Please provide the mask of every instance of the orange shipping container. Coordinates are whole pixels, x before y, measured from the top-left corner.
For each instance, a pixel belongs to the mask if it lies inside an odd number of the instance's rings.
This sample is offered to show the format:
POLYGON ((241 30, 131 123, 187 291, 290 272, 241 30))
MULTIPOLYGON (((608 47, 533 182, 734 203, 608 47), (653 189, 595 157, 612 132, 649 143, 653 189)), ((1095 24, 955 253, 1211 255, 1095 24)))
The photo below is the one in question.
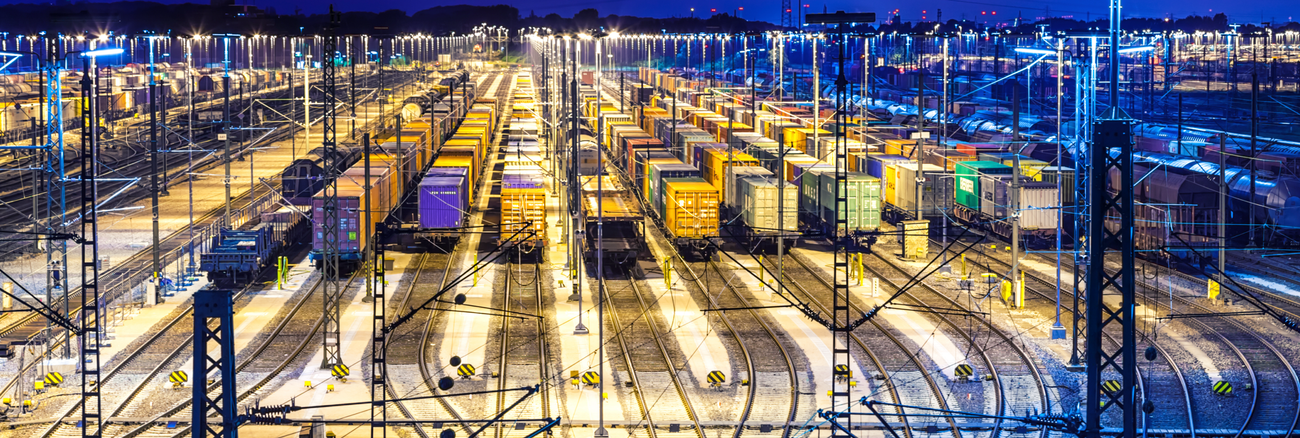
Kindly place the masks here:
POLYGON ((546 190, 542 188, 503 188, 501 190, 501 231, 500 237, 503 241, 513 236, 513 240, 526 241, 536 241, 544 244, 546 240, 546 190), (536 233, 533 237, 527 237, 524 227, 531 221, 530 229, 536 233), (521 233, 516 236, 517 231, 521 233))

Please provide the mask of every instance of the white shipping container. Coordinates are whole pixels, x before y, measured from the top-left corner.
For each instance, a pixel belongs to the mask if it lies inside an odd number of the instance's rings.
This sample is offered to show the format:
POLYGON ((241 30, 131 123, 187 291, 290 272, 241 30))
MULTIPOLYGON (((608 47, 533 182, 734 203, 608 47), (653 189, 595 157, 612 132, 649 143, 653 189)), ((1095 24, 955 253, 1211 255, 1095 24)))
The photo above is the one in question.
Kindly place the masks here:
POLYGON ((727 181, 723 201, 727 206, 738 209, 744 205, 744 193, 743 189, 737 190, 737 180, 754 177, 770 177, 774 174, 765 168, 752 166, 733 166, 733 173, 727 175, 727 181))
POLYGON ((1023 184, 1020 189, 1020 201, 1021 211, 1019 223, 1023 229, 1054 229, 1059 227, 1058 210, 1060 206, 1058 190, 1055 183, 1029 182, 1023 184))
MULTIPOLYGON (((944 168, 931 164, 924 164, 922 168, 925 179, 922 188, 922 202, 925 208, 923 215, 929 216, 940 214, 939 210, 946 199, 950 202, 952 194, 940 189, 944 184, 943 178, 944 168)), ((894 194, 894 199, 886 201, 904 210, 911 211, 917 210, 916 201, 916 174, 917 164, 912 162, 894 164, 897 173, 894 194)))
POLYGON ((782 187, 784 199, 783 223, 778 221, 777 179, 772 177, 752 177, 739 180, 739 184, 743 186, 744 206, 744 222, 757 232, 773 232, 781 228, 785 232, 795 232, 798 228, 798 213, 799 189, 797 185, 787 183, 782 187))
POLYGON ((1008 196, 1010 177, 1009 175, 982 175, 980 178, 981 213, 991 217, 996 220, 1005 218, 1007 214, 1007 209, 1010 203, 1008 196))

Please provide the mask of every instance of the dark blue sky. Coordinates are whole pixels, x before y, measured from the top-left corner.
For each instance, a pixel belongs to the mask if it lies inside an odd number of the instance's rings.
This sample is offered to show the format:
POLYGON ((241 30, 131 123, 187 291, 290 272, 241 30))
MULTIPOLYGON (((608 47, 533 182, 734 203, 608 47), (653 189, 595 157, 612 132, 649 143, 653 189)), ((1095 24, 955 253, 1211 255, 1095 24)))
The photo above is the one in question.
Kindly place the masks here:
MULTIPOLYGON (((776 21, 780 6, 779 0, 754 1, 750 0, 522 0, 507 1, 491 0, 432 2, 409 0, 335 0, 334 4, 343 10, 396 8, 415 10, 437 5, 466 3, 484 5, 506 3, 516 7, 526 16, 530 10, 542 15, 554 12, 568 17, 581 8, 596 8, 603 15, 612 14, 665 17, 689 15, 691 6, 696 9, 696 15, 707 14, 712 7, 723 13, 744 7, 741 16, 753 19, 776 21)), ((820 2, 804 0, 813 12, 820 12, 824 6, 831 11, 839 10, 884 13, 898 8, 905 20, 920 20, 923 14, 932 21, 940 8, 946 18, 974 18, 983 12, 997 12, 997 16, 983 15, 989 19, 1011 20, 1019 13, 1028 18, 1043 16, 1049 7, 1052 15, 1072 15, 1078 18, 1105 16, 1109 2, 1102 0, 1075 1, 1059 0, 888 0, 877 2, 838 0, 820 2)), ((1202 15, 1225 12, 1233 22, 1291 21, 1291 15, 1300 16, 1300 4, 1293 0, 1252 0, 1233 2, 1214 0, 1148 0, 1127 2, 1126 15, 1152 17, 1202 15)), ((278 5, 296 5, 310 11, 326 9, 327 1, 261 0, 259 4, 278 5)))
MULTIPOLYGON (((730 12, 744 6, 741 17, 774 22, 778 20, 780 0, 467 0, 422 1, 409 0, 250 0, 259 6, 273 6, 283 13, 299 8, 308 13, 322 13, 332 2, 338 9, 379 11, 395 8, 412 12, 434 6, 456 4, 494 5, 504 3, 517 7, 525 17, 531 10, 540 16, 552 13, 568 16, 583 8, 596 8, 602 16, 612 14, 661 17, 690 15, 693 6, 697 16, 708 16, 711 7, 721 12, 730 12)), ((867 2, 859 0, 834 0, 818 2, 803 0, 811 12, 820 12, 824 5, 829 11, 876 12, 882 17, 897 8, 905 20, 935 19, 938 10, 942 10, 944 19, 959 18, 1010 21, 1019 13, 1029 19, 1044 16, 1049 9, 1052 16, 1073 16, 1080 19, 1106 16, 1107 0, 1072 1, 1068 0, 886 0, 878 2, 867 2)), ((1158 17, 1181 17, 1194 14, 1207 15, 1222 12, 1229 14, 1230 21, 1239 23, 1269 21, 1280 23, 1293 21, 1292 16, 1300 17, 1300 3, 1293 0, 1253 0, 1224 2, 1220 0, 1129 0, 1125 8, 1125 16, 1158 17)), ((18 3, 27 1, 0 0, 4 3, 18 3)), ((167 3, 180 3, 184 1, 160 0, 167 3)), ((799 0, 790 0, 797 6, 799 0)))

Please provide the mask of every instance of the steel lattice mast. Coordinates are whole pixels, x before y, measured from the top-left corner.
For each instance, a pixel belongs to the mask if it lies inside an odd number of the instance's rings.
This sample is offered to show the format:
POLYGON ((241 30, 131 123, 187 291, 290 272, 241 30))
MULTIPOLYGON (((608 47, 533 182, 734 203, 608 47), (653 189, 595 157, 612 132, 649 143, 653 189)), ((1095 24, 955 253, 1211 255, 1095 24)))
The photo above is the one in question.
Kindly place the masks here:
POLYGON ((82 130, 81 177, 82 229, 81 294, 82 302, 79 321, 81 330, 79 367, 81 371, 81 407, 82 422, 81 433, 83 438, 100 437, 102 432, 100 387, 101 376, 99 352, 102 341, 100 330, 100 299, 98 257, 97 185, 96 181, 98 149, 98 131, 95 100, 93 58, 83 54, 82 107, 85 123, 82 130))
POLYGON ((337 183, 340 163, 336 142, 336 118, 337 114, 336 75, 337 28, 342 16, 330 5, 329 20, 323 40, 321 55, 322 59, 322 86, 324 94, 323 106, 325 113, 322 119, 322 144, 325 163, 323 176, 325 180, 322 230, 324 239, 322 280, 324 328, 322 369, 327 369, 342 362, 340 348, 340 303, 344 288, 340 281, 339 221, 337 183))
MULTIPOLYGON (((840 11, 833 14, 809 14, 806 19, 809 23, 836 24, 839 37, 837 61, 839 65, 836 81, 834 148, 835 182, 834 190, 836 215, 834 235, 833 280, 832 319, 829 327, 832 332, 833 378, 831 389, 832 412, 847 424, 852 422, 851 368, 852 364, 851 346, 854 323, 850 305, 849 270, 850 252, 857 246, 848 232, 847 142, 845 129, 849 99, 847 78, 845 74, 846 44, 845 28, 851 23, 869 23, 875 21, 875 13, 847 13, 840 11)), ((833 429, 832 437, 842 437, 841 429, 833 429)), ((813 99, 821 98, 814 94, 813 99)))
POLYGON ((1100 436, 1102 413, 1117 407, 1122 411, 1121 437, 1132 438, 1136 436, 1138 408, 1135 403, 1137 378, 1136 371, 1134 243, 1132 232, 1134 226, 1133 169, 1133 121, 1119 106, 1119 89, 1120 0, 1112 0, 1110 15, 1111 22, 1108 66, 1110 109, 1095 123, 1091 157, 1091 197, 1088 204, 1092 219, 1089 224, 1088 237, 1086 372, 1088 380, 1085 436, 1100 436), (1104 330, 1118 325, 1122 333, 1115 344, 1103 342, 1104 330), (1112 272, 1106 267, 1106 252, 1119 251, 1120 268, 1112 272), (1104 380, 1117 379, 1121 384, 1121 391, 1102 393, 1099 383, 1104 380), (1106 293, 1120 296, 1120 306, 1114 310, 1102 301, 1106 293), (1107 187, 1108 176, 1113 168, 1120 176, 1118 187, 1107 187), (1118 216, 1119 227, 1113 233, 1106 228, 1107 217, 1118 216), (1116 147, 1120 152, 1114 157, 1108 151, 1116 147))
MULTIPOLYGON (((44 179, 46 232, 53 234, 65 234, 67 230, 67 196, 66 165, 64 149, 61 74, 61 54, 58 36, 46 38, 46 60, 43 67, 44 86, 42 100, 45 122, 44 167, 41 172, 44 179)), ((67 268, 67 244, 65 239, 51 239, 46 242, 46 262, 47 270, 46 303, 54 303, 54 290, 68 291, 67 268)), ((64 296, 62 315, 68 315, 67 300, 64 296)), ((70 355, 70 343, 65 343, 64 354, 70 355)), ((47 333, 47 342, 53 342, 52 337, 47 333)))

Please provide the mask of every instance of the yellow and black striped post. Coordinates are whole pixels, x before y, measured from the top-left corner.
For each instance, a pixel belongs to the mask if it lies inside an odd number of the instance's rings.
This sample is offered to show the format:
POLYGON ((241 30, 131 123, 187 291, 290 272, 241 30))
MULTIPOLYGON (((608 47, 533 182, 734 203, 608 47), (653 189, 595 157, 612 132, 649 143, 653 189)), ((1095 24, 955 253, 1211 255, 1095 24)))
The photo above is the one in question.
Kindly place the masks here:
POLYGON ((337 364, 332 367, 332 375, 336 378, 345 383, 347 382, 347 378, 350 374, 350 370, 348 366, 344 364, 337 364))
POLYGON ((600 377, 598 373, 593 371, 588 371, 583 373, 581 377, 581 382, 586 385, 590 386, 594 386, 600 384, 600 377))
POLYGON ((712 387, 719 388, 726 380, 725 374, 721 371, 715 370, 710 372, 707 376, 707 381, 712 387))
POLYGON ((846 380, 851 379, 852 373, 848 365, 835 365, 834 370, 835 380, 846 380))
POLYGON ((1115 394, 1122 390, 1122 386, 1118 380, 1107 380, 1102 383, 1101 388, 1103 393, 1111 394, 1115 394))
POLYGON ((58 386, 64 381, 64 377, 60 373, 56 372, 50 372, 45 375, 44 382, 46 386, 58 386))
POLYGON ((1218 381, 1213 386, 1213 391, 1218 395, 1223 396, 1232 395, 1233 387, 1231 383, 1227 381, 1218 381))
POLYGON ((476 370, 474 366, 470 364, 463 364, 458 367, 457 373, 463 378, 467 379, 475 375, 476 370))
POLYGON ((962 380, 966 380, 970 378, 973 374, 973 368, 968 364, 958 364, 954 371, 955 376, 962 380))
POLYGON ((186 372, 179 370, 173 372, 169 375, 169 379, 173 385, 173 388, 178 388, 184 385, 188 380, 188 376, 186 372))

